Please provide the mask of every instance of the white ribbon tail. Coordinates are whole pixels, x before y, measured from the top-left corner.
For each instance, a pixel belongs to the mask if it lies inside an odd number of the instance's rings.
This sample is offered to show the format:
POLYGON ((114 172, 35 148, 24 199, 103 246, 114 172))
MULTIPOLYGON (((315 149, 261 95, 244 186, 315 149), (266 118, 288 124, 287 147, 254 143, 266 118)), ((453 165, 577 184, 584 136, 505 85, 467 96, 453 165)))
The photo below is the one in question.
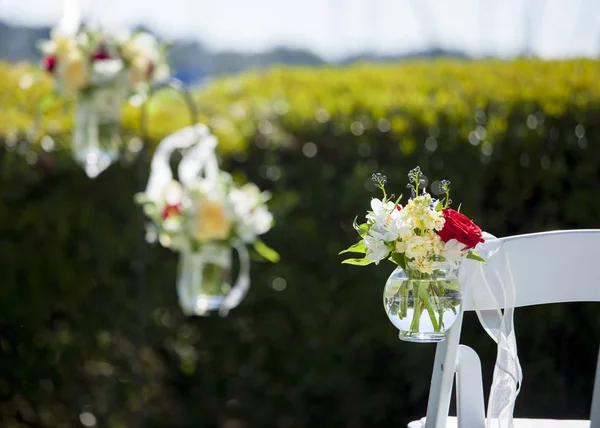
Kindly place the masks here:
POLYGON ((516 339, 514 330, 515 288, 507 252, 502 245, 502 241, 486 233, 486 242, 478 246, 477 250, 483 258, 487 261, 487 265, 469 260, 465 265, 466 269, 460 271, 467 275, 475 275, 475 278, 464 282, 472 285, 471 295, 473 299, 473 305, 481 324, 487 333, 497 344, 498 348, 487 412, 486 428, 494 426, 505 428, 513 428, 513 412, 515 403, 522 381, 522 372, 518 357, 516 339))
POLYGON ((57 30, 62 34, 66 36, 75 36, 79 28, 81 21, 81 12, 79 2, 79 0, 62 0, 62 13, 61 18, 57 26, 57 30))
POLYGON ((240 271, 237 279, 231 290, 223 301, 219 310, 219 315, 223 317, 227 316, 230 310, 238 306, 239 304, 247 294, 250 284, 250 263, 248 251, 243 243, 238 241, 234 245, 234 247, 238 252, 240 260, 240 271))

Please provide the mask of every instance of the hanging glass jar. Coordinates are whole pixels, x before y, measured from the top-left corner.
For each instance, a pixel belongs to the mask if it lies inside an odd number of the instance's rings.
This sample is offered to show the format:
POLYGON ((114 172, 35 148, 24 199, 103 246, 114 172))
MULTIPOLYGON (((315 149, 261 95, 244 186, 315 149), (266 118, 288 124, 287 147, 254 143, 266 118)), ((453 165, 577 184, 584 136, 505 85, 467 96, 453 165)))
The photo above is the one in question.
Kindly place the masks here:
POLYGON ((81 164, 89 177, 94 178, 102 172, 118 159, 122 143, 120 132, 121 110, 131 88, 128 73, 121 60, 95 61, 90 85, 78 91, 72 145, 72 150, 75 160, 81 164))
POLYGON ((207 315, 211 312, 219 309, 231 289, 232 252, 233 248, 227 245, 206 245, 201 251, 180 253, 179 270, 177 285, 179 300, 184 313, 191 315, 207 315))
POLYGON ((121 107, 125 99, 124 92, 110 88, 97 88, 86 93, 81 93, 78 97, 76 109, 72 146, 73 156, 83 167, 87 175, 91 178, 96 177, 118 159, 121 145, 120 126, 121 107))

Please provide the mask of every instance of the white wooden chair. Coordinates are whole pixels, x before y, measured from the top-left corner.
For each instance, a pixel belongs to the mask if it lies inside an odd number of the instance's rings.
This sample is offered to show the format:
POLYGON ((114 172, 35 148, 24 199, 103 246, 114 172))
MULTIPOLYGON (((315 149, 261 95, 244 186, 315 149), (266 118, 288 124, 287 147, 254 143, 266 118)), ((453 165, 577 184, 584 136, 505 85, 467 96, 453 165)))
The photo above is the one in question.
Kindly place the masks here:
MULTIPOLYGON (((501 238, 509 259, 515 286, 515 307, 567 302, 600 302, 600 280, 598 276, 600 249, 600 230, 572 230, 530 234, 501 238)), ((480 359, 474 350, 459 343, 462 320, 462 313, 448 333, 446 341, 437 344, 426 418, 409 423, 408 428, 476 428, 485 427, 485 409, 480 359), (456 374, 456 397, 457 417, 448 417, 453 380, 456 374)), ((514 419, 514 428, 550 428, 554 427, 575 428, 587 427, 600 428, 600 354, 596 372, 590 421, 514 419)), ((474 311, 473 299, 469 298, 469 290, 482 284, 464 284, 465 292, 463 310, 474 311)), ((517 325, 516 330, 524 327, 517 325)), ((590 338, 600 342, 599 338, 590 338)))

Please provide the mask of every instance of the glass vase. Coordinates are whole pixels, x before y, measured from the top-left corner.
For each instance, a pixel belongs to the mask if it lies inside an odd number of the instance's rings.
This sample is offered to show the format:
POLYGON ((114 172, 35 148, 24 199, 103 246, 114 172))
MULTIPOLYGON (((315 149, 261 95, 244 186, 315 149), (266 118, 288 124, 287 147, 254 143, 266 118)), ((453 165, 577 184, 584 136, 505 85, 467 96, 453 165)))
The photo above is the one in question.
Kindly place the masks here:
POLYGON ((462 296, 457 274, 457 269, 450 268, 447 264, 437 263, 432 273, 423 273, 409 267, 405 270, 399 267, 394 270, 386 282, 383 299, 384 307, 389 319, 399 331, 399 338, 404 341, 422 343, 431 343, 443 341, 447 330, 451 327, 458 317, 461 310, 462 296))
POLYGON ((102 172, 118 159, 121 145, 120 124, 121 107, 124 100, 123 92, 110 88, 98 88, 78 97, 76 108, 72 147, 72 152, 76 161, 82 165, 88 177, 94 178, 102 172))
POLYGON ((180 258, 177 288, 180 305, 185 315, 193 315, 206 316, 211 312, 219 309, 231 288, 232 248, 224 245, 208 246, 197 252, 181 253, 180 258))

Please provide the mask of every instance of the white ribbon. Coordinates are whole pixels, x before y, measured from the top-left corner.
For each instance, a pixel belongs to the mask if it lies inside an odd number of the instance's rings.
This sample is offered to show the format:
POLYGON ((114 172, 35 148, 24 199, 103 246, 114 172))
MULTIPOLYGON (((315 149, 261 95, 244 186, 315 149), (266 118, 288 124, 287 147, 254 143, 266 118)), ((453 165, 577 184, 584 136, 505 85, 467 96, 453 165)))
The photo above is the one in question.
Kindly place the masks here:
POLYGON ((488 334, 498 345, 492 384, 488 403, 486 427, 513 428, 513 412, 516 398, 519 393, 522 380, 522 372, 518 357, 513 318, 515 306, 515 288, 508 255, 504 248, 501 240, 489 234, 484 233, 485 242, 477 246, 476 250, 486 261, 488 265, 472 260, 465 260, 461 267, 459 275, 462 284, 470 284, 471 289, 466 291, 473 300, 472 302, 480 322, 488 334))
MULTIPOLYGON (((189 188, 194 182, 200 178, 216 185, 219 179, 219 169, 215 151, 217 139, 204 124, 197 124, 182 129, 166 137, 158 146, 152 159, 150 174, 145 193, 148 199, 155 202, 160 201, 167 186, 172 182, 173 178, 170 163, 170 158, 174 150, 181 149, 187 149, 178 165, 178 178, 183 188, 189 188)), ((250 283, 250 263, 247 249, 241 242, 237 242, 232 245, 238 252, 240 260, 240 270, 237 280, 223 301, 219 309, 219 314, 226 317, 230 310, 238 306, 247 293, 250 283)))
POLYGON ((218 178, 218 166, 215 151, 217 140, 202 123, 181 129, 166 137, 158 146, 152 159, 150 175, 145 193, 148 199, 152 201, 159 201, 165 188, 170 184, 173 179, 170 163, 170 158, 174 150, 181 149, 188 149, 180 162, 178 169, 178 175, 182 186, 187 187, 204 172, 206 179, 215 182, 218 178))
POLYGON ((66 36, 75 36, 79 28, 81 20, 81 12, 79 2, 79 0, 62 0, 62 11, 60 20, 56 28, 58 32, 66 36))

